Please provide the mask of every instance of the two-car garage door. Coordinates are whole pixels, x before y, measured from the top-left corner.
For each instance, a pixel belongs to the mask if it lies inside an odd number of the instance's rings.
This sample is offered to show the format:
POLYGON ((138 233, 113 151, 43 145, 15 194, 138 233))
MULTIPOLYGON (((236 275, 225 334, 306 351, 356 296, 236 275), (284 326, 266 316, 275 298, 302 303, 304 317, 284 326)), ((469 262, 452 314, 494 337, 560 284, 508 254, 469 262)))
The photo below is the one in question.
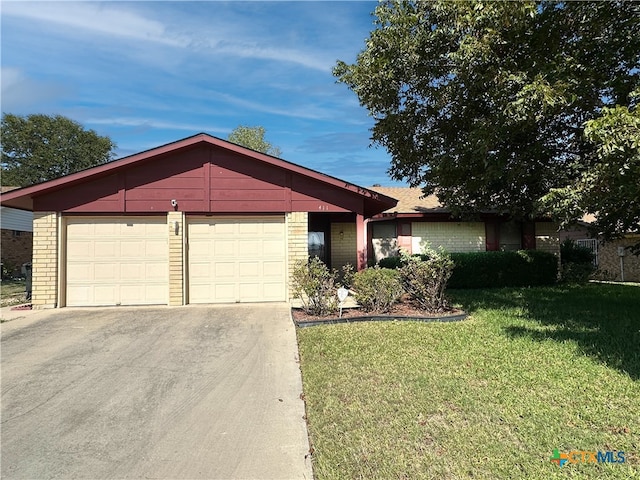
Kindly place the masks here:
MULTIPOLYGON (((66 283, 66 305, 75 306, 167 304, 169 291, 168 236, 176 233, 168 227, 166 216, 154 217, 117 217, 67 218, 66 283)), ((283 216, 259 217, 187 217, 186 246, 187 268, 185 274, 188 303, 211 303, 281 301, 286 300, 286 230, 283 216)))

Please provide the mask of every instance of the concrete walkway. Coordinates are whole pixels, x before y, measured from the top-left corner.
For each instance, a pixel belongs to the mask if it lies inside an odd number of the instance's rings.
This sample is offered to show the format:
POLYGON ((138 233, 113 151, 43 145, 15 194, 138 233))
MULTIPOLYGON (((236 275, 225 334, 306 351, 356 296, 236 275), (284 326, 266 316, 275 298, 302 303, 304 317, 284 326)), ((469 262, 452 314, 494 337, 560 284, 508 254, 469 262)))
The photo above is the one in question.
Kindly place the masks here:
POLYGON ((2 324, 2 452, 2 479, 62 478, 247 479, 312 479, 300 375, 294 326, 290 319, 288 303, 232 306, 76 309, 16 313, 23 316, 2 324))

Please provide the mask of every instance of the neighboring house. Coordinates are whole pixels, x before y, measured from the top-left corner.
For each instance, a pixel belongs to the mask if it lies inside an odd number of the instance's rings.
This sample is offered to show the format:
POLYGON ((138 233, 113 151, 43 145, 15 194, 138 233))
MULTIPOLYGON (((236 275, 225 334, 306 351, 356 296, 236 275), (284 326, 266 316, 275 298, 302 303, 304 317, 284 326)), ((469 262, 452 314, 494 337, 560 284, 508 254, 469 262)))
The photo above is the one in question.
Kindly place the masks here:
POLYGON ((597 269, 596 273, 598 277, 606 280, 640 282, 640 255, 632 254, 630 247, 640 241, 640 234, 628 234, 622 238, 607 242, 603 242, 601 238, 593 238, 589 231, 589 224, 596 220, 593 215, 587 215, 575 225, 560 232, 560 242, 569 239, 574 240, 577 244, 591 249, 594 255, 594 263, 597 269))
POLYGON ((381 187, 375 186, 370 188, 382 194, 398 199, 398 204, 369 219, 367 229, 369 236, 369 259, 372 264, 385 257, 395 255, 401 249, 411 253, 421 253, 423 246, 442 247, 450 252, 464 252, 529 249, 547 250, 559 255, 559 246, 557 226, 549 220, 541 219, 529 222, 518 222, 491 212, 479 213, 477 221, 461 221, 452 217, 450 212, 442 206, 435 195, 424 196, 420 188, 392 187, 381 187))
POLYGON ((391 197, 231 143, 205 134, 201 134, 54 180, 6 193, 1 200, 2 206, 34 211, 33 304, 35 308, 73 306, 213 303, 232 302, 286 301, 290 298, 292 268, 297 260, 307 260, 309 252, 321 254, 334 268, 347 262, 364 269, 367 258, 365 220, 393 207, 397 202, 391 197))
MULTIPOLYGON (((1 259, 3 270, 7 270, 10 274, 20 274, 22 265, 31 262, 32 258, 33 222, 33 212, 5 207, 0 207, 0 228, 1 232, 0 245, 1 259)), ((2 194, 18 188, 3 186, 1 190, 2 194)))

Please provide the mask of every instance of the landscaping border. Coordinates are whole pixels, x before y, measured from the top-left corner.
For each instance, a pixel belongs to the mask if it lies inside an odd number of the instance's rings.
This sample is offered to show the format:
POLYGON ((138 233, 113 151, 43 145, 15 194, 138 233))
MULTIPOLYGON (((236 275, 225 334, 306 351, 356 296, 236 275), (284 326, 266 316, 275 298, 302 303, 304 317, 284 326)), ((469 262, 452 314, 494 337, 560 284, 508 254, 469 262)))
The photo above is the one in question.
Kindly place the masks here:
POLYGON ((467 318, 469 314, 465 312, 460 314, 439 316, 435 317, 415 316, 381 315, 371 315, 348 317, 298 321, 292 318, 295 325, 300 328, 322 325, 328 325, 359 322, 382 321, 414 321, 430 323, 431 322, 456 322, 461 321, 467 318))

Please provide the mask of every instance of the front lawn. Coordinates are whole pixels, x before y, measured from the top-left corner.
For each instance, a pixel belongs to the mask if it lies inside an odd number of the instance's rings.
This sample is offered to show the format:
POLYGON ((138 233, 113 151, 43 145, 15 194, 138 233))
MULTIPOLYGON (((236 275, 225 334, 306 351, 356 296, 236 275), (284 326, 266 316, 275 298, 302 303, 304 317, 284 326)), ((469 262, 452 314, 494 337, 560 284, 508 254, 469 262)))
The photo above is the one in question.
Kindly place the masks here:
POLYGON ((24 303, 26 302, 26 287, 25 280, 21 279, 16 280, 3 280, 0 284, 0 306, 4 307, 24 303))
POLYGON ((314 472, 317 479, 512 478, 640 478, 640 287, 592 284, 580 287, 561 287, 456 291, 451 294, 472 316, 461 323, 421 323, 403 322, 342 324, 299 329, 298 334, 308 421, 313 449, 314 472), (555 448, 561 453, 573 451, 624 451, 627 462, 622 464, 567 463, 563 468, 549 461, 555 448))

